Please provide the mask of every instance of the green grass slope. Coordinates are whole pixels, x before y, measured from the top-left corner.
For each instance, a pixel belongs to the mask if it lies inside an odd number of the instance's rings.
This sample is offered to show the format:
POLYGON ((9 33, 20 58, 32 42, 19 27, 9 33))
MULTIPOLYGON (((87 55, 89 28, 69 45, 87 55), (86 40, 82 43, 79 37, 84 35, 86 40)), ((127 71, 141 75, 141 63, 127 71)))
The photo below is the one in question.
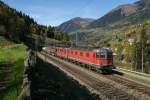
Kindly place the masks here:
POLYGON ((21 89, 21 86, 23 78, 22 76, 24 67, 24 59, 26 52, 26 47, 22 44, 17 44, 11 43, 11 42, 7 40, 2 37, 0 37, 0 87, 4 87, 4 89, 0 90, 0 100, 15 100, 17 99, 17 95, 18 95, 21 89))

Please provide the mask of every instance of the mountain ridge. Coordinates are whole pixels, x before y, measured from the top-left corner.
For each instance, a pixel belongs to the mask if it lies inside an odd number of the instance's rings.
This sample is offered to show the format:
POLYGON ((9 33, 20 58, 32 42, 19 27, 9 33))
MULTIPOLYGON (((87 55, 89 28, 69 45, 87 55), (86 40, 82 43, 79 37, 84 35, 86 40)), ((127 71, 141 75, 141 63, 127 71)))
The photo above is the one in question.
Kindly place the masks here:
POLYGON ((86 18, 76 17, 74 18, 73 18, 63 23, 58 26, 58 29, 66 32, 70 32, 81 29, 81 28, 85 28, 88 24, 94 21, 94 19, 90 18, 86 18))
POLYGON ((132 4, 127 4, 121 5, 113 9, 109 12, 100 18, 96 20, 87 26, 89 28, 104 27, 107 25, 114 23, 118 21, 123 20, 127 18, 128 20, 128 17, 135 16, 135 18, 138 17, 138 13, 141 13, 143 10, 143 14, 145 10, 146 12, 148 8, 149 11, 150 7, 150 0, 141 0, 139 1, 138 1, 132 4))
POLYGON ((80 41, 81 43, 90 44, 88 43, 94 44, 92 43, 100 45, 101 43, 105 43, 109 41, 112 37, 114 33, 119 35, 123 35, 124 32, 131 26, 135 26, 140 24, 150 19, 150 0, 141 0, 131 4, 126 4, 118 6, 110 11, 106 14, 100 18, 92 22, 85 28, 80 29, 73 32, 69 33, 73 39, 74 41, 75 39, 75 33, 78 33, 78 37, 81 37, 77 40, 80 41))

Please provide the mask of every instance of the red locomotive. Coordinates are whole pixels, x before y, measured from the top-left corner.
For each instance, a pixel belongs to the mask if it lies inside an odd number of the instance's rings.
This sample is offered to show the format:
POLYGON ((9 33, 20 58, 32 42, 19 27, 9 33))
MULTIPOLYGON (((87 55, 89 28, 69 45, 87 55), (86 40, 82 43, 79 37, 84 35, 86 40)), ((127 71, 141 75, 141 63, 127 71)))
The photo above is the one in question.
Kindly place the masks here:
POLYGON ((52 55, 55 55, 59 57, 75 61, 86 65, 90 66, 94 69, 98 70, 101 69, 101 71, 105 71, 109 69, 113 69, 114 68, 113 63, 113 54, 111 49, 107 48, 103 48, 94 50, 84 49, 71 48, 57 47, 53 47, 54 50, 55 48, 55 52, 53 52, 54 54, 52 55))

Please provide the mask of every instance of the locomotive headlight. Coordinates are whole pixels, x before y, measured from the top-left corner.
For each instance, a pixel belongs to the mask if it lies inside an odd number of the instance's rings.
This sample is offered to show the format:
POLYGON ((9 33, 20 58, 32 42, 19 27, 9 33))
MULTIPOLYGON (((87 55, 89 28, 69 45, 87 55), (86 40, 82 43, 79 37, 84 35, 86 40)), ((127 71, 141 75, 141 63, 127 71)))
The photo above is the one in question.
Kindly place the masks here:
POLYGON ((41 48, 44 50, 46 50, 46 47, 41 48))

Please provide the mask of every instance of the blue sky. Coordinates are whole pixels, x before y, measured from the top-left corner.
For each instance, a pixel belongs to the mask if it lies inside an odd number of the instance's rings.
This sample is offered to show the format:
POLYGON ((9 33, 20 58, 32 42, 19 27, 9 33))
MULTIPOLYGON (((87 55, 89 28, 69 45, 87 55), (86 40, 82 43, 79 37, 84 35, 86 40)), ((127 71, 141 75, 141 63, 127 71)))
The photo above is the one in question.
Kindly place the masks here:
POLYGON ((18 10, 18 11, 22 11, 24 13, 29 15, 33 18, 40 24, 57 26, 63 22, 75 17, 92 18, 96 19, 99 18, 104 15, 112 9, 122 4, 132 3, 139 0, 1 0, 3 1, 10 6, 18 10))

